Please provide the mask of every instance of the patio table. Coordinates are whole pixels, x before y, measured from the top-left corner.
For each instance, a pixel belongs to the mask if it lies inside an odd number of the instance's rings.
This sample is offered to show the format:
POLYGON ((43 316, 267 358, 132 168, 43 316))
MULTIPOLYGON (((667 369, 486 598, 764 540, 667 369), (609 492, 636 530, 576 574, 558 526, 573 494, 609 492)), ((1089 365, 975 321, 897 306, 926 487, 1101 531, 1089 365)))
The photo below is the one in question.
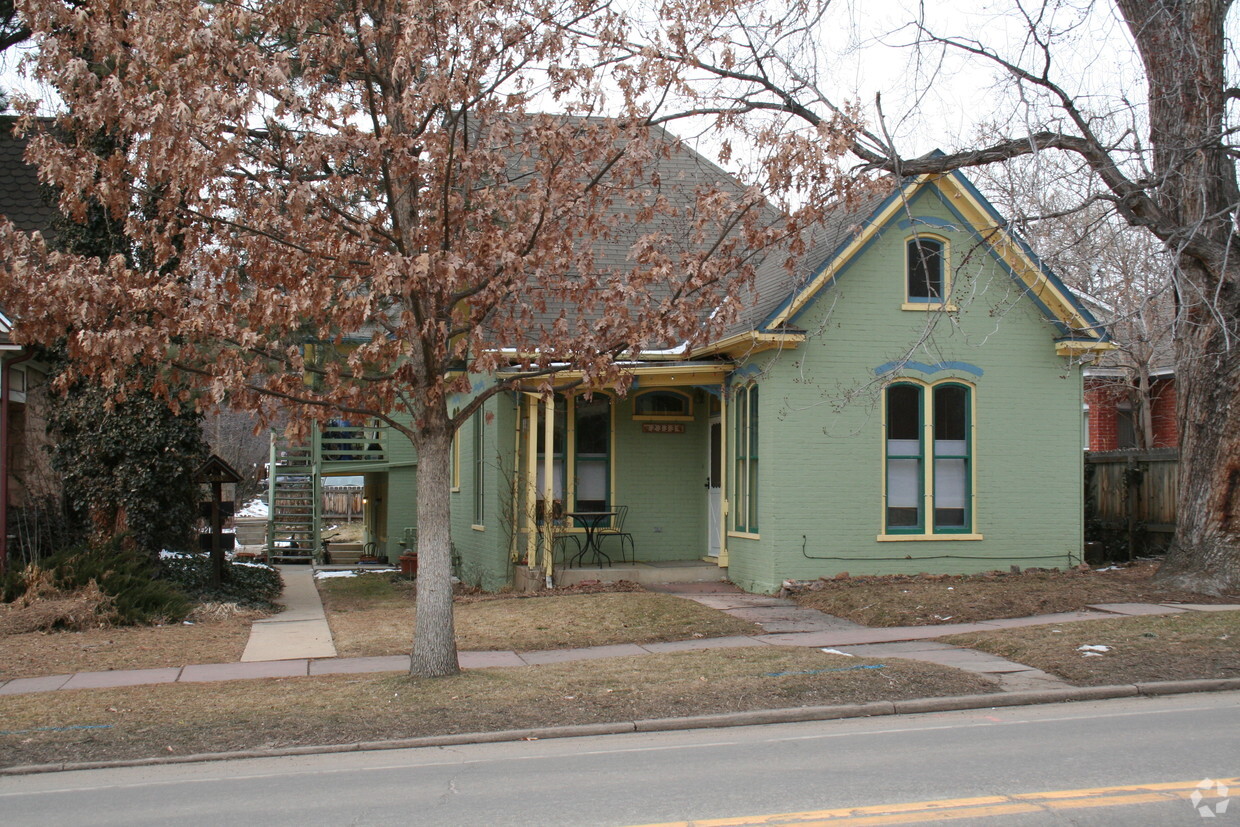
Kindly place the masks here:
POLYGON ((606 560, 609 568, 611 564, 610 557, 602 550, 598 542, 597 530, 617 515, 616 509, 607 511, 587 511, 565 512, 566 517, 577 521, 585 531, 585 540, 580 551, 570 560, 570 567, 575 560, 579 566, 587 552, 592 552, 594 561, 597 566, 600 557, 606 560))

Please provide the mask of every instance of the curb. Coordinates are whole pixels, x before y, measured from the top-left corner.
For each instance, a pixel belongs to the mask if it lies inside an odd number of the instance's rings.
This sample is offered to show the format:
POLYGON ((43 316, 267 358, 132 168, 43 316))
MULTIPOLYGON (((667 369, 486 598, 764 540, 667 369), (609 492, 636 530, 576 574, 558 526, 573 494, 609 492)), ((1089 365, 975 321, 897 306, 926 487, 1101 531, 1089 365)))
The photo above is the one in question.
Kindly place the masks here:
POLYGON ((449 746, 592 736, 791 723, 1029 705, 1240 690, 1240 678, 1169 681, 1094 687, 1083 687, 875 702, 860 704, 758 710, 723 714, 470 733, 330 745, 318 745, 107 761, 49 763, 0 768, 0 777, 70 771, 196 763, 231 760, 449 746))

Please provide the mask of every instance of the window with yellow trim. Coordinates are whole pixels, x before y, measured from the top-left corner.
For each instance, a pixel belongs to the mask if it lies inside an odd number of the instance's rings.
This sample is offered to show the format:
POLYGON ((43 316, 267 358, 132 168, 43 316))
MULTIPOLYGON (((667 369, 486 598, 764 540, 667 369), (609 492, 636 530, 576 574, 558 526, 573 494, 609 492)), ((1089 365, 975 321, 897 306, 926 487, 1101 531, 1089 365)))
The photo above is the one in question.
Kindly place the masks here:
MULTIPOLYGON (((451 446, 451 489, 455 492, 460 490, 460 484, 461 480, 460 473, 461 464, 460 459, 460 448, 459 429, 453 434, 451 446)), ((459 412, 459 408, 453 411, 453 418, 455 418, 459 412)))
POLYGON ((484 478, 485 442, 485 411, 480 407, 473 416, 472 431, 473 454, 472 461, 473 517, 473 524, 479 526, 484 525, 485 515, 485 482, 484 478))
POLYGON ((949 281, 947 271, 947 245, 944 240, 925 236, 918 236, 908 240, 906 244, 906 302, 915 305, 940 305, 944 303, 949 290, 949 281))
POLYGON ((734 421, 734 447, 735 471, 732 481, 732 503, 733 529, 739 532, 758 533, 759 435, 759 389, 757 385, 750 385, 737 391, 734 397, 735 412, 734 421))
POLYGON ((634 419, 688 419, 692 417, 692 409, 691 398, 682 392, 670 390, 649 390, 638 393, 634 399, 634 419))
POLYGON ((887 388, 884 408, 885 482, 884 532, 888 534, 970 534, 973 529, 972 500, 972 389, 966 385, 950 381, 928 386, 910 382, 897 382, 887 388))

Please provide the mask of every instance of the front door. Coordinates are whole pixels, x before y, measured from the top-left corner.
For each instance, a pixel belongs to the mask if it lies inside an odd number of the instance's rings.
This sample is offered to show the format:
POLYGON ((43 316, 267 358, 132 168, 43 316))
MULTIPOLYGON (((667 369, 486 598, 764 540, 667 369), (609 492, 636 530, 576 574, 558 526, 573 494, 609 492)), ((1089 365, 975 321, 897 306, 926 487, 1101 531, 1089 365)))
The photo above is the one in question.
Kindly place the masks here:
POLYGON ((709 537, 708 554, 712 559, 720 556, 722 532, 722 513, 721 509, 722 497, 721 483, 722 477, 722 424, 718 417, 710 419, 710 437, 707 487, 708 493, 708 507, 709 537))

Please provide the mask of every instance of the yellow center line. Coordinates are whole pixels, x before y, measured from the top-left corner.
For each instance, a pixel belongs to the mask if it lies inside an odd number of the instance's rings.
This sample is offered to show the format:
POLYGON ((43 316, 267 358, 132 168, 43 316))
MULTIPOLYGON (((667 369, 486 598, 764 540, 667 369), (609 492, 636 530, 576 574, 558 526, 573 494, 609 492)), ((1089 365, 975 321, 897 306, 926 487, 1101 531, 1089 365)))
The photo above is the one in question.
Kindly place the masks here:
MULTIPOLYGON (((989 817, 1049 811, 1146 804, 1189 799, 1195 792, 1201 794, 1203 802, 1218 800, 1216 783, 1205 789, 1199 787, 1199 781, 1173 782, 963 798, 741 817, 684 821, 647 825, 643 827, 779 827, 784 824, 805 827, 820 825, 859 827, 863 825, 883 825, 989 817)), ((1224 788, 1240 788, 1239 778, 1216 779, 1224 788)))

